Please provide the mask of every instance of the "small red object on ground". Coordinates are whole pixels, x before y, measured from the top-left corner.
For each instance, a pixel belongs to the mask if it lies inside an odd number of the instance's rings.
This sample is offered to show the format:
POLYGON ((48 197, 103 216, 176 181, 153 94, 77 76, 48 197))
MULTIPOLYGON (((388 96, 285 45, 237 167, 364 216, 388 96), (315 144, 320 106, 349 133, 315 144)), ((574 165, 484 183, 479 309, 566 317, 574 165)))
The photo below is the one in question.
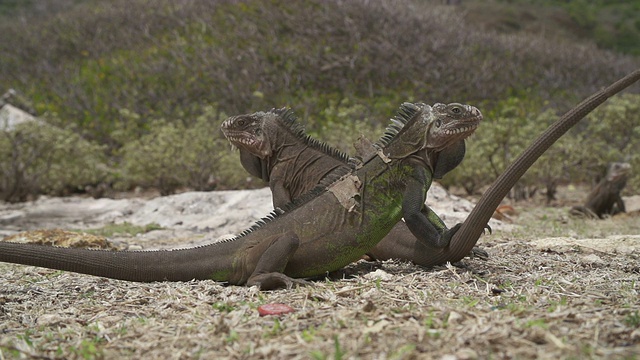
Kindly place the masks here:
POLYGON ((274 303, 272 304, 265 304, 258 307, 258 312, 260 316, 275 315, 281 315, 294 312, 295 310, 291 307, 285 304, 274 303))

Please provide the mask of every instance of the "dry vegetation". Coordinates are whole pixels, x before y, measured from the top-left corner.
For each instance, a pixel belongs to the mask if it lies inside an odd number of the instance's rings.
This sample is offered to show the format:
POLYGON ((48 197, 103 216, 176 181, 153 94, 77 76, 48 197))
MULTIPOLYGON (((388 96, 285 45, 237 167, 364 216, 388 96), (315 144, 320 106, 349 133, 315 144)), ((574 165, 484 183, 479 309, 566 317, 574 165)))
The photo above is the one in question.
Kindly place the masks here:
POLYGON ((224 286, 211 281, 142 284, 124 282, 38 268, 0 264, 0 358, 121 358, 125 357, 170 359, 185 358, 390 358, 394 359, 429 358, 635 358, 640 355, 639 237, 640 227, 637 213, 600 221, 568 218, 567 207, 551 208, 519 204, 522 213, 515 219, 519 226, 514 232, 498 232, 481 240, 480 244, 490 252, 490 260, 465 259, 463 268, 450 266, 428 269, 396 262, 375 263, 361 262, 351 266, 330 280, 319 280, 311 286, 262 293, 255 288, 224 286), (280 317, 258 317, 257 306, 269 303, 286 303, 297 311, 280 317), (570 236, 553 242, 539 240, 549 236, 570 236), (606 238, 613 234, 625 235, 617 238, 606 238))

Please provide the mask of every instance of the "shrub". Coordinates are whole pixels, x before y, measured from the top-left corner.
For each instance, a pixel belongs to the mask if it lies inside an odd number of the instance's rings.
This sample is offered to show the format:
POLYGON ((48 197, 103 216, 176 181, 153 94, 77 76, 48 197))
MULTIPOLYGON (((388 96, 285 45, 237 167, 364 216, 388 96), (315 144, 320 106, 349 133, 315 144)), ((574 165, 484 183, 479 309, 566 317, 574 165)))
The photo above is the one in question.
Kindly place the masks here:
POLYGON ((37 111, 56 111, 68 122, 78 125, 87 136, 113 148, 123 145, 111 133, 126 127, 136 138, 150 130, 149 121, 162 117, 168 121, 196 117, 202 103, 217 103, 226 113, 242 113, 290 104, 314 115, 327 106, 327 100, 348 98, 378 110, 372 118, 379 123, 386 123, 386 112, 412 97, 430 102, 475 102, 504 98, 514 91, 532 89, 556 104, 569 103, 636 67, 636 60, 599 49, 591 45, 524 34, 502 35, 473 27, 455 7, 436 5, 414 0, 390 2, 381 0, 363 1, 314 0, 294 1, 159 1, 151 8, 146 0, 114 0, 109 2, 81 3, 55 16, 46 16, 0 22, 0 81, 23 92, 32 100, 37 111), (122 115, 121 108, 139 115, 137 122, 122 124, 132 119, 122 115))
POLYGON ((120 189, 138 185, 158 188, 163 195, 171 194, 181 187, 187 187, 197 190, 211 190, 221 188, 230 188, 245 187, 246 177, 236 156, 229 149, 229 145, 220 132, 219 126, 224 116, 216 115, 212 106, 189 126, 181 122, 169 122, 157 120, 149 133, 132 142, 127 143, 121 150, 122 155, 120 189))
POLYGON ((85 186, 95 184, 105 180, 109 175, 109 170, 106 165, 102 147, 85 140, 76 133, 50 125, 41 121, 35 121, 20 124, 14 129, 0 132, 0 197, 4 200, 10 202, 24 201, 40 193, 57 194, 84 189, 85 186))
MULTIPOLYGON (((481 188, 492 183, 533 138, 541 131, 537 131, 545 126, 531 117, 541 109, 540 100, 534 100, 527 96, 519 97, 513 96, 497 104, 493 110, 483 111, 484 119, 482 123, 471 138, 467 140, 467 150, 464 162, 442 180, 444 186, 454 185, 463 187, 468 194, 475 193, 481 188)), ((515 188, 517 193, 524 194, 528 182, 521 180, 515 188)), ((528 192, 536 191, 531 187, 528 192)))

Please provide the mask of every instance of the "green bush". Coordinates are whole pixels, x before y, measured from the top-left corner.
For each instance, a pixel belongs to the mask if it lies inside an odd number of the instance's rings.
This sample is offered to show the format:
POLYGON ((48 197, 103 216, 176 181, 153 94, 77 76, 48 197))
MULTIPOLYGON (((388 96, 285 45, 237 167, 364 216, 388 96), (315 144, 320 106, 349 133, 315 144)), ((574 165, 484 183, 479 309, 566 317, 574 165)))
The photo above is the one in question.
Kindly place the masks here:
MULTIPOLYGON (((477 103, 487 119, 469 143, 465 162, 444 179, 444 185, 460 185, 473 194, 489 184, 561 110, 638 66, 637 59, 597 48, 592 44, 527 33, 501 34, 479 28, 456 6, 443 6, 435 1, 403 0, 392 3, 382 0, 360 1, 318 0, 284 1, 231 0, 179 2, 160 0, 152 7, 147 0, 115 0, 108 2, 70 2, 52 0, 46 9, 35 15, 26 10, 0 21, 0 83, 24 93, 38 113, 59 113, 50 123, 63 127, 72 126, 84 137, 104 146, 104 154, 119 172, 108 172, 103 155, 95 161, 72 156, 80 162, 102 164, 95 169, 69 166, 49 159, 54 153, 37 139, 3 137, 2 161, 10 175, 3 175, 2 190, 7 198, 22 199, 25 193, 60 192, 94 182, 115 182, 119 187, 158 186, 164 194, 185 186, 197 190, 247 187, 246 174, 218 130, 223 113, 236 114, 291 105, 306 123, 310 134, 352 154, 352 144, 362 133, 374 142, 401 101, 477 103), (12 168, 13 155, 26 159, 29 166, 12 168)), ((599 129, 584 122, 550 150, 518 183, 512 196, 526 196, 544 187, 550 199, 568 172, 572 181, 591 181, 612 160, 626 160, 639 167, 637 156, 631 149, 633 124, 623 124, 617 114, 627 110, 611 108, 591 119, 604 127, 599 129)), ((583 1, 562 5, 582 27, 597 32, 600 24, 592 15, 607 6, 583 1)), ((634 45, 631 10, 619 18, 623 20, 613 39, 634 45)), ((634 176, 628 188, 639 189, 639 180, 634 176)), ((19 11, 11 4, 5 11, 19 11)))
POLYGON ((32 99, 37 112, 53 111, 61 114, 66 124, 76 124, 85 136, 115 149, 125 144, 113 133, 126 128, 134 139, 150 131, 152 119, 164 118, 168 121, 196 117, 204 103, 218 103, 222 111, 233 114, 289 105, 315 116, 328 106, 328 100, 349 99, 366 105, 372 115, 370 119, 380 124, 386 124, 387 111, 412 98, 433 102, 477 102, 504 98, 515 92, 529 88, 557 104, 570 103, 637 67, 635 60, 598 49, 594 46, 524 34, 503 35, 473 27, 460 12, 458 7, 437 5, 416 0, 372 1, 305 0, 301 1, 200 1, 178 2, 163 0, 152 6, 145 0, 115 0, 107 2, 82 2, 55 15, 9 19, 0 23, 0 82, 17 89, 32 99), (133 121, 122 109, 138 115, 133 121))
MULTIPOLYGON (((483 111, 484 119, 475 133, 467 142, 467 151, 463 163, 443 179, 442 183, 446 186, 454 185, 463 187, 467 193, 471 194, 492 183, 535 136, 545 127, 545 123, 536 120, 532 117, 541 110, 540 101, 531 100, 530 96, 515 97, 515 96, 498 103, 494 109, 489 111, 483 111)), ((515 187, 516 193, 526 193, 526 187, 531 185, 531 181, 526 181, 526 177, 515 187)), ((530 188, 528 192, 535 191, 530 188)))
POLYGON ((76 133, 50 125, 41 121, 34 121, 20 124, 14 129, 0 132, 0 199, 10 202, 24 201, 29 198, 42 193, 59 195, 71 191, 84 190, 85 186, 99 183, 108 178, 110 172, 106 165, 103 147, 85 140, 76 133))
POLYGON ((174 193, 178 188, 185 187, 197 190, 210 190, 222 188, 232 188, 245 187, 247 177, 242 168, 236 154, 229 150, 229 144, 218 129, 225 115, 216 114, 214 107, 210 107, 204 114, 199 116, 189 127, 182 122, 169 122, 157 120, 149 133, 134 141, 128 142, 121 150, 121 178, 117 186, 122 189, 138 185, 157 188, 164 195, 174 193))

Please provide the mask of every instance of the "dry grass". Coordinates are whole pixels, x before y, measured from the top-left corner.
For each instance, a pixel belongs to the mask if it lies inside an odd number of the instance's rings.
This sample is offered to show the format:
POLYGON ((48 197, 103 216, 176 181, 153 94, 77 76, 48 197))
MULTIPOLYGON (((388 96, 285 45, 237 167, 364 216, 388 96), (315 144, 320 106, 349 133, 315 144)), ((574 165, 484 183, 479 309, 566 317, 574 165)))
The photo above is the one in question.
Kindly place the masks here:
POLYGON ((636 248, 625 251, 601 250, 573 245, 541 250, 531 241, 549 236, 597 237, 607 242, 603 235, 640 233, 640 222, 637 216, 624 216, 600 221, 565 218, 566 208, 523 208, 516 221, 522 227, 512 233, 502 232, 483 238, 480 243, 492 255, 488 261, 466 259, 464 268, 448 266, 430 270, 398 262, 372 263, 360 262, 346 269, 339 279, 317 281, 312 286, 261 293, 254 288, 225 286, 209 281, 178 283, 131 283, 25 266, 0 263, 0 358, 143 358, 166 359, 198 358, 407 359, 419 358, 462 359, 485 358, 640 358, 639 237, 628 236, 636 248), (294 313, 278 317, 258 317, 257 306, 267 303, 286 303, 296 309, 294 313))

